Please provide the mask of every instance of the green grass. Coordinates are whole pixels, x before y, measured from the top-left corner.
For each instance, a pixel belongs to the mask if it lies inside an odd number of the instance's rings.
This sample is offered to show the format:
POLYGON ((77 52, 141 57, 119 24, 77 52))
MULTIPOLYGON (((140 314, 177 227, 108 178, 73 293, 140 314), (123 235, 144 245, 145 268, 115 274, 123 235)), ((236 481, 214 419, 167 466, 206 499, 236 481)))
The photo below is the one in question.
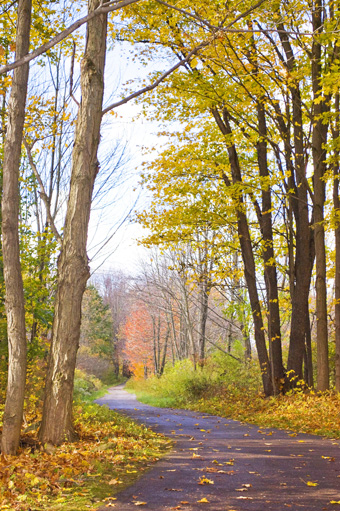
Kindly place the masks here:
MULTIPOLYGON (((178 399, 171 397, 166 397, 155 395, 149 394, 149 393, 138 390, 137 395, 138 400, 143 403, 151 406, 165 408, 172 408, 178 406, 178 399)), ((129 387, 128 392, 135 393, 134 389, 129 387)))

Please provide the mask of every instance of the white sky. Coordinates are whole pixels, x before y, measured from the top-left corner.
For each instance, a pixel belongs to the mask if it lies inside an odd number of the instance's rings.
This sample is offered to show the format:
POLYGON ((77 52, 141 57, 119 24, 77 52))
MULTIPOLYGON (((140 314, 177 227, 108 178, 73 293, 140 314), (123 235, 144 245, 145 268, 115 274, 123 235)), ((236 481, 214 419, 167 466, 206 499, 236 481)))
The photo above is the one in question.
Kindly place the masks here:
MULTIPOLYGON (((136 243, 136 238, 142 236, 143 230, 141 226, 130 222, 125 223, 99 253, 95 255, 99 247, 106 238, 115 232, 122 219, 137 200, 137 209, 141 210, 148 204, 148 197, 138 184, 141 165, 146 158, 143 154, 142 147, 155 147, 155 156, 166 139, 156 135, 159 130, 157 124, 149 121, 142 117, 137 117, 142 108, 132 101, 116 109, 117 118, 115 118, 109 130, 102 130, 102 146, 109 146, 117 140, 121 140, 122 144, 126 144, 127 162, 123 173, 131 175, 130 179, 111 192, 119 198, 116 203, 101 210, 94 209, 91 214, 88 243, 91 271, 94 272, 100 266, 99 272, 105 272, 111 269, 120 269, 128 274, 137 272, 139 260, 146 257, 147 250, 136 243), (134 192, 132 188, 138 188, 134 192)), ((110 98, 105 99, 104 103, 109 104, 121 98, 122 94, 120 89, 126 81, 145 77, 150 70, 166 68, 164 62, 159 62, 152 68, 146 68, 137 64, 132 64, 128 56, 127 48, 122 45, 109 55, 106 66, 106 82, 111 82, 116 91, 112 94, 109 90, 110 98)), ((137 80, 136 89, 140 87, 137 80)))

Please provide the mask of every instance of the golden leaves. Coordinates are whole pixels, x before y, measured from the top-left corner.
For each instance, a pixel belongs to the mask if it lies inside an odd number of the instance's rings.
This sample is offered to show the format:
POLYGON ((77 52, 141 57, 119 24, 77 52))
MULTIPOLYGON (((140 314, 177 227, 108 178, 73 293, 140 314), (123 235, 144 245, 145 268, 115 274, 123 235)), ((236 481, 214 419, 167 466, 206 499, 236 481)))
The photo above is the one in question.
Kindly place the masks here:
POLYGON ((214 483, 215 482, 210 479, 206 478, 206 476, 202 476, 200 479, 198 484, 201 485, 206 485, 208 484, 213 485, 214 483))
MULTIPOLYGON (((28 447, 21 450, 16 458, 0 456, 0 509, 14 509, 13 502, 20 502, 20 511, 25 511, 34 507, 35 509, 46 508, 66 502, 71 506, 74 499, 85 504, 89 503, 92 489, 100 487, 102 492, 113 493, 126 478, 130 480, 132 474, 137 472, 136 467, 147 461, 153 461, 164 443, 164 439, 127 419, 97 405, 83 405, 75 407, 76 425, 80 440, 73 444, 65 444, 55 448, 48 453, 43 449, 41 451, 36 439, 36 430, 32 430, 22 437, 28 447)), ((113 508, 114 496, 106 499, 106 506, 113 508)))

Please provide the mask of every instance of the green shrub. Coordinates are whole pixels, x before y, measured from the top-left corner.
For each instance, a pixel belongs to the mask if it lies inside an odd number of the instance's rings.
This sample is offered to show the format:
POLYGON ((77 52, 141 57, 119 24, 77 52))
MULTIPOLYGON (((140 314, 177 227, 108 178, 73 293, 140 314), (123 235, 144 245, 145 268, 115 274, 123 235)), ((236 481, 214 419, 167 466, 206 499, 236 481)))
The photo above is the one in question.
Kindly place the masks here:
POLYGON ((234 348, 233 353, 239 360, 234 359, 227 354, 220 351, 214 352, 206 361, 205 367, 199 367, 195 370, 193 362, 187 359, 171 364, 167 364, 161 378, 153 376, 145 380, 130 380, 126 386, 141 394, 169 400, 175 404, 181 405, 200 398, 226 394, 236 397, 246 393, 250 395, 258 394, 261 390, 261 377, 257 361, 243 362, 243 349, 241 345, 234 348))
POLYGON ((88 397, 95 392, 100 390, 103 386, 102 382, 99 379, 92 375, 90 375, 76 368, 75 374, 74 385, 74 399, 79 400, 88 397))

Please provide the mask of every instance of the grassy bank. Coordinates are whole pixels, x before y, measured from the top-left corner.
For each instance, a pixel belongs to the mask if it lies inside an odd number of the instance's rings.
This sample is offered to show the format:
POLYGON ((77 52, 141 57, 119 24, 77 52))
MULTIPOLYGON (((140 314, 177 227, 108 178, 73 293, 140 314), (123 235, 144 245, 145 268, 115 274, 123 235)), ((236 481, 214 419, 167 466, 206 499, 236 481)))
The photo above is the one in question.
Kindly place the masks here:
POLYGON ((256 364, 251 364, 247 367, 242 366, 236 361, 230 360, 218 354, 209 360, 205 368, 194 370, 192 363, 188 361, 179 362, 173 367, 167 367, 164 375, 160 378, 153 377, 147 380, 132 380, 128 383, 128 387, 135 392, 142 402, 156 406, 186 408, 254 424, 262 427, 288 429, 293 431, 321 435, 332 438, 340 438, 340 393, 330 392, 319 394, 312 391, 306 392, 301 389, 280 397, 264 398, 261 392, 260 376, 256 364))
POLYGON ((93 403, 93 399, 105 393, 105 389, 98 380, 78 372, 75 387, 75 424, 79 437, 78 442, 57 447, 42 447, 37 440, 37 422, 29 425, 23 436, 20 452, 17 457, 2 456, 0 460, 0 510, 40 511, 50 509, 54 511, 78 511, 87 509, 96 510, 102 502, 114 502, 114 494, 132 482, 168 449, 170 443, 161 436, 110 410, 93 403))

